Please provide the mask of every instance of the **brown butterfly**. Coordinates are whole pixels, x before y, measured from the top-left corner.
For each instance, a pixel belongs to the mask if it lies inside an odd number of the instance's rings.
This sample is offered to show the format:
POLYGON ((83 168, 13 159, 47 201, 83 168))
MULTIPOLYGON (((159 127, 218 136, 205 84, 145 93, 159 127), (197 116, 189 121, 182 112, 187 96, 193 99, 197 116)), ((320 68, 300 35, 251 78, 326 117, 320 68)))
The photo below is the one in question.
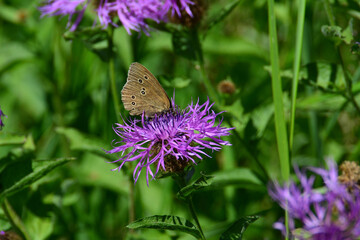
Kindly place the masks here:
POLYGON ((144 111, 146 116, 153 117, 157 113, 161 113, 170 109, 170 100, 168 96, 163 88, 158 81, 151 72, 139 63, 135 62, 130 65, 127 81, 123 88, 121 92, 121 98, 123 103, 126 110, 130 111, 130 115, 141 115, 144 111))

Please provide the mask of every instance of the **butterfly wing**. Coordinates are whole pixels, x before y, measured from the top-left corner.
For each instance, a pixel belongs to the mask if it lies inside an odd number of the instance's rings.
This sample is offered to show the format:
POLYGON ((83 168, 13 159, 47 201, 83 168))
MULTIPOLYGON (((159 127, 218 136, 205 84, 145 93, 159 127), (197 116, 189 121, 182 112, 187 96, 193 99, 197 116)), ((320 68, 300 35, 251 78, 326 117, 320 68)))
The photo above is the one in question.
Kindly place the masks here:
POLYGON ((170 109, 170 100, 165 91, 162 87, 158 81, 151 72, 139 63, 131 63, 128 73, 127 81, 123 88, 121 92, 122 97, 122 101, 126 110, 130 111, 130 115, 141 115, 144 111, 146 116, 154 116, 155 113, 159 113, 166 110, 170 109))

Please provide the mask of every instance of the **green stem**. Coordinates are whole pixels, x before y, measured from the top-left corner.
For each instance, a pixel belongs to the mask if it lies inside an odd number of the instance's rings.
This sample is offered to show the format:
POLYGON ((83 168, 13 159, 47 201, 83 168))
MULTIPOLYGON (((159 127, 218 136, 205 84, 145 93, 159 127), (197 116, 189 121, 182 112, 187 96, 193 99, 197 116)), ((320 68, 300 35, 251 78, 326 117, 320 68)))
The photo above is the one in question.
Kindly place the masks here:
POLYGON ((196 213, 195 210, 192 199, 192 197, 191 196, 186 199, 190 213, 195 222, 196 225, 199 231, 200 231, 201 237, 202 240, 206 240, 206 238, 205 237, 199 221, 196 213))
MULTIPOLYGON (((285 181, 289 179, 290 172, 289 163, 289 148, 287 135, 286 130, 286 126, 284 114, 283 97, 282 86, 280 74, 280 70, 278 52, 277 34, 276 25, 275 13, 274 8, 274 0, 268 0, 268 11, 269 33, 270 51, 271 67, 272 89, 274 105, 275 113, 275 125, 277 144, 281 171, 282 177, 285 181)), ((288 234, 288 214, 285 210, 285 223, 286 231, 288 234)), ((288 239, 288 236, 285 237, 288 239)))
MULTIPOLYGON (((201 236, 201 240, 206 240, 202 229, 196 213, 195 208, 193 204, 192 197, 190 196, 185 198, 185 200, 187 204, 191 215, 194 220, 197 227, 199 231, 201 236)), ((173 175, 173 178, 178 185, 180 189, 180 190, 186 186, 187 184, 185 180, 185 178, 186 174, 184 173, 182 174, 177 176, 173 175)))
POLYGON ((280 74, 280 70, 278 52, 277 38, 276 23, 274 9, 274 0, 268 0, 269 22, 270 55, 271 59, 272 77, 272 87, 273 97, 275 112, 275 125, 277 142, 280 161, 280 165, 283 179, 288 180, 290 174, 289 161, 289 154, 287 136, 286 130, 286 126, 284 114, 283 97, 282 86, 280 74))
POLYGON ((329 22, 331 26, 335 26, 335 19, 334 15, 332 11, 331 5, 329 1, 330 0, 324 0, 325 9, 329 22))
POLYGON ((198 32, 196 29, 192 29, 194 30, 191 30, 190 29, 193 40, 195 46, 197 59, 199 63, 200 67, 201 75, 210 98, 218 104, 220 104, 220 102, 214 87, 212 85, 208 77, 207 76, 205 69, 204 62, 202 47, 202 44, 201 44, 198 32))
POLYGON ((116 86, 115 74, 114 65, 113 43, 113 31, 114 31, 112 27, 110 27, 109 34, 108 42, 109 58, 109 73, 111 88, 112 95, 115 113, 117 120, 118 123, 122 123, 122 121, 120 117, 120 109, 118 93, 116 86))
POLYGON ((134 184, 131 172, 128 176, 129 176, 129 199, 130 197, 129 204, 129 222, 131 222, 135 221, 135 206, 134 189, 134 184))
POLYGON ((5 197, 2 207, 7 217, 10 221, 15 229, 16 229, 22 234, 25 239, 26 240, 30 240, 31 238, 28 233, 26 229, 24 224, 14 210, 11 205, 5 197))
POLYGON ((295 117, 296 103, 298 84, 299 74, 301 59, 301 54, 303 42, 304 24, 305 18, 306 0, 300 0, 299 3, 298 11, 297 28, 296 34, 295 55, 293 70, 294 74, 292 85, 292 92, 291 111, 290 132, 289 139, 289 143, 290 151, 292 150, 293 146, 294 127, 295 123, 295 117))

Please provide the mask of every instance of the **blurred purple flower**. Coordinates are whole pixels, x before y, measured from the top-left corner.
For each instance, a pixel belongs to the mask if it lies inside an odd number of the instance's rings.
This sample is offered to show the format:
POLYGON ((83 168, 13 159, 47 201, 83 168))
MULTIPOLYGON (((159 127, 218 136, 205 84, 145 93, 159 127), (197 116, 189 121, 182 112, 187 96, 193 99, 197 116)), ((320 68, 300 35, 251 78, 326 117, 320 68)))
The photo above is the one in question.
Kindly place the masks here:
POLYGON ((89 1, 90 0, 49 0, 47 1, 46 1, 44 6, 43 6, 38 9, 42 12, 41 17, 45 16, 46 15, 54 16, 58 15, 62 16, 69 15, 68 26, 66 27, 70 27, 70 31, 74 31, 82 19, 84 13, 88 5, 89 1), (74 22, 73 19, 72 19, 75 14, 76 18, 74 22))
MULTIPOLYGON (((302 173, 295 167, 296 174, 300 181, 300 187, 291 181, 288 185, 281 186, 276 182, 269 187, 269 194, 273 199, 279 203, 282 208, 288 211, 289 215, 289 222, 290 238, 321 240, 333 239, 350 240, 360 238, 360 193, 359 189, 355 189, 351 192, 347 191, 347 186, 338 182, 338 171, 336 163, 332 160, 328 158, 327 162, 329 170, 318 168, 309 168, 310 171, 320 176, 325 184, 324 189, 321 193, 313 189, 313 185, 315 177, 314 174, 308 178, 303 171, 302 173), (295 220, 299 220, 302 226, 295 226, 295 220)), ((281 222, 276 222, 273 227, 280 230, 285 236, 285 225, 281 222)))
POLYGON ((127 149, 130 152, 113 162, 121 162, 120 166, 114 170, 119 169, 127 162, 137 162, 133 175, 135 182, 137 181, 142 169, 146 169, 147 184, 149 184, 149 174, 154 179, 160 168, 166 171, 166 167, 170 161, 174 161, 180 164, 192 162, 193 164, 197 164, 195 158, 202 159, 202 155, 211 157, 203 151, 207 149, 218 151, 224 145, 232 145, 228 142, 220 139, 221 136, 227 136, 231 134, 228 132, 234 128, 221 127, 222 120, 216 125, 215 120, 220 113, 216 113, 210 108, 214 105, 209 103, 209 99, 202 105, 192 103, 185 109, 180 111, 172 98, 172 110, 154 117, 153 119, 145 119, 144 113, 140 119, 130 119, 129 123, 119 124, 114 128, 115 133, 122 139, 115 143, 115 147, 106 153, 119 153, 124 154, 127 149))
MULTIPOLYGON (((97 13, 100 24, 104 27, 106 27, 110 24, 118 28, 118 24, 114 20, 114 15, 118 16, 120 22, 129 34, 131 34, 131 29, 138 32, 143 31, 148 34, 149 27, 144 20, 151 19, 157 22, 163 21, 167 21, 167 13, 171 11, 174 14, 181 15, 180 11, 185 10, 191 17, 192 15, 189 5, 193 5, 193 1, 188 0, 113 0, 98 0, 98 3, 95 1, 95 12, 97 13)), ((92 1, 88 0, 49 0, 39 9, 42 13, 41 17, 47 15, 53 16, 58 15, 62 16, 69 15, 68 27, 70 27, 70 31, 74 31, 82 19, 85 11, 92 1), (73 20, 73 16, 77 16, 75 20, 73 20)))
POLYGON ((3 117, 7 117, 1 109, 0 107, 0 131, 4 125, 2 118, 3 117))
POLYGON ((192 1, 188 0, 165 0, 163 7, 163 11, 165 15, 170 11, 173 16, 175 13, 179 16, 181 16, 181 10, 185 10, 188 15, 192 17, 193 16, 189 5, 193 5, 194 4, 192 1))

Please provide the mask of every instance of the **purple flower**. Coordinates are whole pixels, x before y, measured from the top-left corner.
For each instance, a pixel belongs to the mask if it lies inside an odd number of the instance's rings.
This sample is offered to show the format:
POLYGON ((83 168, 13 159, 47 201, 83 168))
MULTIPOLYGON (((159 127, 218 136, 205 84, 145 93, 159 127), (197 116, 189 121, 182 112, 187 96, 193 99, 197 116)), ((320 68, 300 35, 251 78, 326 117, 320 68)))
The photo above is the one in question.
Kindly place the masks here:
POLYGON ((42 12, 41 18, 42 17, 46 15, 54 16, 58 15, 62 16, 69 15, 68 26, 66 27, 70 27, 70 31, 74 31, 82 19, 84 13, 88 5, 89 1, 90 0, 49 0, 45 3, 46 4, 38 9, 42 12), (73 19, 72 19, 75 14, 76 18, 74 22, 73 19))
POLYGON ((1 130, 4 125, 3 120, 1 118, 3 117, 7 117, 1 109, 0 107, 0 130, 1 130))
MULTIPOLYGON (((106 27, 110 24, 116 27, 120 26, 113 20, 116 15, 119 19, 120 22, 130 35, 132 30, 139 32, 144 31, 147 35, 149 27, 144 20, 151 19, 157 22, 163 21, 167 21, 167 12, 176 13, 179 17, 181 14, 180 10, 185 10, 191 17, 192 15, 189 5, 195 4, 189 0, 111 0, 98 0, 97 4, 94 0, 95 12, 97 13, 100 25, 106 27)), ((39 9, 42 13, 41 17, 47 15, 53 16, 58 15, 62 16, 69 15, 68 27, 70 27, 70 31, 74 31, 82 19, 85 11, 92 1, 88 0, 49 0, 39 9), (72 18, 76 15, 75 19, 72 18)))
MULTIPOLYGON (((289 215, 289 223, 290 237, 296 237, 296 239, 311 239, 315 240, 338 239, 346 240, 357 239, 360 235, 360 192, 357 188, 350 192, 347 190, 347 186, 338 182, 338 172, 336 163, 333 160, 327 159, 328 170, 313 167, 309 168, 311 172, 318 175, 322 178, 325 185, 322 191, 313 190, 313 185, 315 176, 306 177, 305 172, 300 173, 295 167, 296 174, 300 181, 300 186, 296 185, 294 182, 281 186, 276 182, 269 187, 269 194, 273 199, 279 203, 282 208, 288 211, 289 215), (299 220, 300 226, 296 226, 295 220, 299 220)), ((285 225, 281 222, 276 222, 273 227, 280 230, 285 236, 285 225)))
POLYGON ((152 119, 148 119, 142 114, 141 119, 130 119, 128 123, 118 124, 114 129, 115 133, 122 139, 115 143, 115 147, 106 153, 120 153, 124 156, 113 162, 121 162, 120 166, 114 170, 119 169, 127 162, 137 162, 133 175, 135 182, 137 181, 142 169, 146 169, 147 184, 149 184, 149 175, 154 179, 159 170, 170 171, 176 171, 178 166, 180 169, 188 163, 197 164, 196 158, 200 159, 204 156, 211 157, 203 151, 209 149, 217 151, 220 150, 222 145, 232 145, 228 142, 220 139, 221 136, 227 136, 231 134, 228 132, 234 128, 221 127, 222 120, 217 124, 215 123, 217 116, 222 113, 216 113, 210 108, 214 105, 209 103, 209 99, 202 105, 192 103, 185 109, 180 111, 172 98, 172 109, 168 112, 156 116, 152 119), (124 152, 128 150, 127 154, 124 152))
POLYGON ((194 4, 192 1, 188 0, 165 0, 165 2, 163 6, 163 10, 166 15, 170 10, 172 15, 174 15, 175 12, 178 16, 181 16, 181 10, 185 10, 188 15, 192 17, 193 16, 189 5, 193 5, 194 4))

